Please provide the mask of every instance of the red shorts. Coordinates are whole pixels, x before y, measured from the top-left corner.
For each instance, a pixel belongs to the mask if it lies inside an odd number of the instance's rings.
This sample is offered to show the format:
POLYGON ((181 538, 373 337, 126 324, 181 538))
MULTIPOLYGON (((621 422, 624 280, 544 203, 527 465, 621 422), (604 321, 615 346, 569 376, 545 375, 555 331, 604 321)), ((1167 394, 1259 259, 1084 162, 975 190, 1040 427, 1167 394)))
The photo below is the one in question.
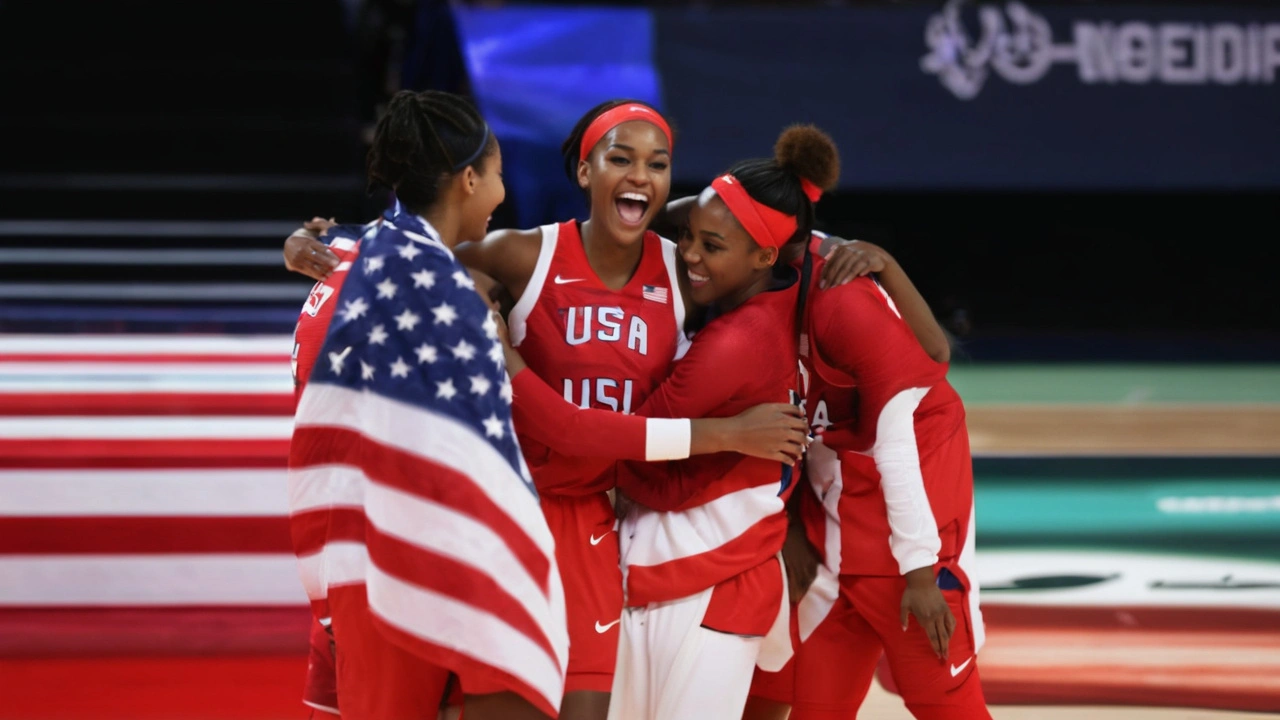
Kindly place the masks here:
POLYGON ((451 689, 460 686, 460 691, 469 694, 488 694, 508 691, 510 687, 499 678, 473 674, 458 678, 449 669, 429 662, 393 643, 374 624, 363 584, 331 589, 329 595, 335 644, 334 657, 342 720, 436 720, 441 707, 449 702, 451 689))
POLYGON ((616 516, 606 493, 583 496, 541 495, 541 505, 556 545, 556 556, 565 593, 567 622, 570 645, 565 692, 584 690, 607 692, 611 690, 616 662, 623 597, 619 544, 615 529, 616 516))
POLYGON ((917 718, 989 719, 977 669, 967 592, 964 588, 942 591, 956 620, 947 662, 941 661, 933 651, 925 631, 912 619, 905 633, 900 625, 900 603, 906 580, 900 577, 841 576, 838 596, 827 615, 800 646, 790 662, 779 673, 755 672, 751 695, 792 705, 791 720, 852 718, 863 701, 875 675, 882 652, 887 656, 897 690, 917 718))

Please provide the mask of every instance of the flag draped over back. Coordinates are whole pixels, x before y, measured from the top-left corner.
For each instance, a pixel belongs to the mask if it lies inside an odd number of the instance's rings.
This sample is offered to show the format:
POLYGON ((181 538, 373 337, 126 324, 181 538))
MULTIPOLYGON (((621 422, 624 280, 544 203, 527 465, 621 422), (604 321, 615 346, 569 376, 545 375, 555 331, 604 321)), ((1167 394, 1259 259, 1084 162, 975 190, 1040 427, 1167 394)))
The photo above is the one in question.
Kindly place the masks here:
POLYGON ((366 239, 341 291, 330 327, 298 408, 289 461, 291 530, 304 585, 317 615, 326 616, 329 588, 364 583, 372 612, 393 641, 465 677, 471 669, 507 678, 511 688, 553 715, 560 705, 567 650, 563 595, 552 542, 511 424, 511 391, 496 326, 467 273, 429 225, 415 216, 400 212, 366 239))

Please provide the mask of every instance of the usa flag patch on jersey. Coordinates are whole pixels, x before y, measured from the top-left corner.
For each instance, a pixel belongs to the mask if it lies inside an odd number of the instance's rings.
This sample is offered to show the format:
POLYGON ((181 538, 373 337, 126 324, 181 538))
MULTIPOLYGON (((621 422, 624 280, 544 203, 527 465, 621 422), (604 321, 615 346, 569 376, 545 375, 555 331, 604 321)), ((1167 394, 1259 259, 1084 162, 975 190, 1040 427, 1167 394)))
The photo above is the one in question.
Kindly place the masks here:
POLYGON ((647 300, 658 302, 663 304, 667 304, 669 295, 668 288, 650 285, 644 285, 642 289, 643 298, 647 300))

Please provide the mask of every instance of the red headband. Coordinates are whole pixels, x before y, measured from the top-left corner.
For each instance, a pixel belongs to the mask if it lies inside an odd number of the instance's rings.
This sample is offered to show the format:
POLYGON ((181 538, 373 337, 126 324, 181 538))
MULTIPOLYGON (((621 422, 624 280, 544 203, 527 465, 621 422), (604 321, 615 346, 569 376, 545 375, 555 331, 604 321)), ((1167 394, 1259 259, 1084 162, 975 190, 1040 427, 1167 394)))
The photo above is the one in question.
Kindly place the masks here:
POLYGON ((673 145, 671 132, 667 123, 657 111, 645 105, 630 103, 615 107, 596 117, 589 125, 584 133, 580 151, 580 160, 585 158, 600 139, 608 132, 622 123, 637 120, 651 123, 660 129, 665 135, 669 145, 673 145))
POLYGON ((711 186, 725 203, 733 215, 756 243, 762 247, 781 248, 794 236, 798 228, 797 218, 767 206, 752 199, 736 178, 729 174, 725 174, 712 181, 711 186))

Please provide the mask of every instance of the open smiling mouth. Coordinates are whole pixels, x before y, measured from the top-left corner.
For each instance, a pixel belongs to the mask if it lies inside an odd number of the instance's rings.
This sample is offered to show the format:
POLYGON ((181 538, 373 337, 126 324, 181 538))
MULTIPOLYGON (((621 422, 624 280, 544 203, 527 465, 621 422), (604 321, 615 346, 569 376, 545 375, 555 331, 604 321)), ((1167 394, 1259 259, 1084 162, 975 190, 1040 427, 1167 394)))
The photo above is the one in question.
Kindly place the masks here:
POLYGON ((649 206, 649 199, 640 193, 628 192, 620 194, 615 201, 618 213, 623 222, 630 225, 640 225, 649 206))

